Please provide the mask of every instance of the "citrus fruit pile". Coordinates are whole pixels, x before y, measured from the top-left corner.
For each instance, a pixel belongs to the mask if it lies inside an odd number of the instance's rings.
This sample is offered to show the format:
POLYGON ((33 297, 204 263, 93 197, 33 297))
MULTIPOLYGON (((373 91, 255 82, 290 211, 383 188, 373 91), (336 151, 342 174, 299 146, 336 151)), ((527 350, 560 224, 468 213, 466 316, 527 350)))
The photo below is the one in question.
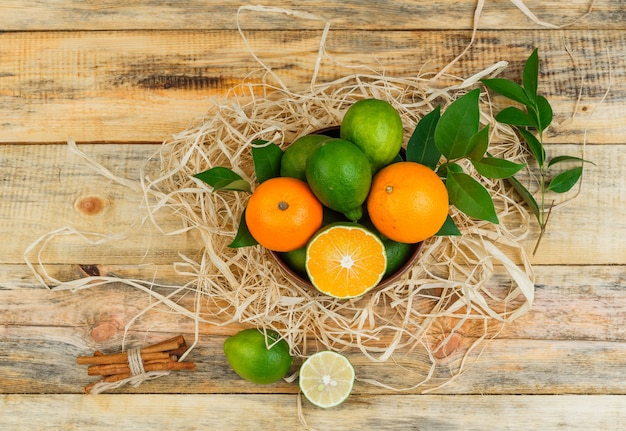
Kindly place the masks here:
POLYGON ((436 234, 443 225, 448 215, 448 194, 444 183, 430 167, 402 159, 404 132, 401 116, 392 105, 380 99, 362 99, 349 107, 339 127, 338 135, 311 134, 300 137, 284 150, 280 160, 280 175, 263 181, 251 195, 245 214, 245 221, 251 236, 260 244, 270 250, 280 253, 284 261, 297 273, 306 278, 321 292, 337 298, 351 298, 363 295, 400 267, 409 257, 414 245, 436 234))

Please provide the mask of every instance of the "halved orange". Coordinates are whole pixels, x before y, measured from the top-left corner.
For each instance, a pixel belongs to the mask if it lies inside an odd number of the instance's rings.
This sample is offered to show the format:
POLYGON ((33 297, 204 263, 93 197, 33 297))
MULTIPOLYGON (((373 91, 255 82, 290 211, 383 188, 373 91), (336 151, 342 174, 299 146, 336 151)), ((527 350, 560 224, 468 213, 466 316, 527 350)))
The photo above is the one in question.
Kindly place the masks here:
POLYGON ((321 292, 330 296, 343 299, 357 297, 377 286, 382 279, 385 272, 387 263, 384 245, 380 239, 373 233, 357 223, 343 222, 338 222, 329 225, 313 236, 307 245, 305 262, 307 274, 313 286, 321 292))

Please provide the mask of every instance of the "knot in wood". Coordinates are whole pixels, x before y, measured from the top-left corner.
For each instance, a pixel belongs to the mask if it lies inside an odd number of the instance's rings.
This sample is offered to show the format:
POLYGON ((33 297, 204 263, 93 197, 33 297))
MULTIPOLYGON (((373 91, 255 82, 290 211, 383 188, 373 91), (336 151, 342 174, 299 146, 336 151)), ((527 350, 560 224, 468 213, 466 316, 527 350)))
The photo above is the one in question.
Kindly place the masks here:
POLYGON ((84 215, 89 216, 93 216, 98 214, 102 212, 108 205, 108 200, 102 197, 94 195, 89 195, 85 196, 82 196, 77 199, 74 204, 75 210, 84 215))
POLYGON ((109 340, 115 336, 119 331, 119 324, 114 321, 102 321, 104 322, 99 322, 92 328, 90 332, 90 336, 93 341, 97 343, 101 343, 109 340))

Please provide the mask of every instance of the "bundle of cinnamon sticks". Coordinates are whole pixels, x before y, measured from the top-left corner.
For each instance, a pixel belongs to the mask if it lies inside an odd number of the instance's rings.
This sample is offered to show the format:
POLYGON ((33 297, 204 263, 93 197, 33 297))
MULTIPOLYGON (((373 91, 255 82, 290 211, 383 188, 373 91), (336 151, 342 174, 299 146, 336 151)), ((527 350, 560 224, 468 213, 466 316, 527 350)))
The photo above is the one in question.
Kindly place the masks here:
MULTIPOLYGON (((159 343, 141 348, 139 352, 144 372, 159 371, 190 370, 195 369, 195 362, 179 362, 179 358, 187 349, 187 345, 183 336, 180 335, 159 343)), ((132 377, 133 375, 128 352, 124 352, 112 354, 107 354, 97 351, 91 356, 80 356, 76 359, 79 365, 88 365, 88 376, 102 376, 101 380, 91 383, 85 387, 85 392, 89 394, 95 385, 102 382, 113 383, 132 377)))

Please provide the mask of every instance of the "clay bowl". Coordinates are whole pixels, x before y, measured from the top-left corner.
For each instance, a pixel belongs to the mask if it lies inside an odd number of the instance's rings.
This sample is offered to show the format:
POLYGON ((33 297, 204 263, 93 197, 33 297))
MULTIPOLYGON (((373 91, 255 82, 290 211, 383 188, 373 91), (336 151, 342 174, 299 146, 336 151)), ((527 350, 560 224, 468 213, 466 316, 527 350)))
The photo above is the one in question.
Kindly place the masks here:
MULTIPOLYGON (((395 282, 414 265, 418 258, 423 246, 423 242, 412 245, 412 253, 404 264, 396 271, 383 279, 376 288, 383 288, 395 282)), ((302 287, 307 287, 314 288, 310 281, 290 268, 281 257, 279 253, 272 251, 269 252, 277 264, 288 278, 302 287)), ((312 133, 326 135, 330 137, 339 137, 339 127, 337 126, 330 127, 318 130, 312 133)))

